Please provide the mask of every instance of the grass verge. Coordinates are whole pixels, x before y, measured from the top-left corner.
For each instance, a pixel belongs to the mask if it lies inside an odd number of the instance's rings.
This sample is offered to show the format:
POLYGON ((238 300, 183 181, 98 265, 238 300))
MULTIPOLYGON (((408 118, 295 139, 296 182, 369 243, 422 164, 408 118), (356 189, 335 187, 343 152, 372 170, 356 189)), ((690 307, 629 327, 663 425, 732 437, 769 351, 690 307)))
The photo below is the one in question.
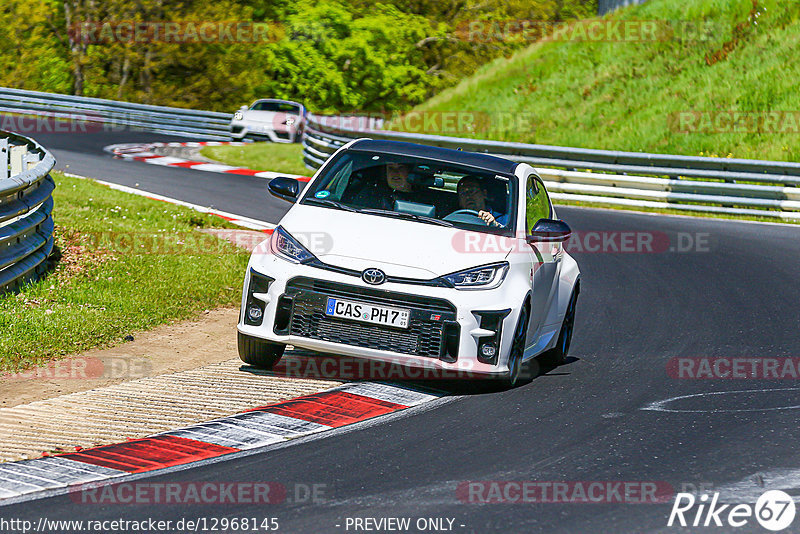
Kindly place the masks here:
POLYGON ((127 335, 191 316, 206 309, 239 303, 243 275, 248 259, 245 251, 215 237, 199 232, 198 228, 233 227, 220 218, 181 207, 120 192, 90 181, 52 173, 57 185, 54 193, 56 230, 55 239, 63 258, 48 276, 23 288, 19 293, 0 295, 0 371, 15 371, 42 364, 67 354, 122 342, 127 335))
MULTIPOLYGON (((659 30, 656 39, 620 38, 607 41, 591 39, 577 32, 554 39, 538 42, 508 58, 499 58, 473 75, 414 109, 436 118, 438 112, 478 112, 476 124, 467 123, 456 131, 444 129, 445 121, 432 121, 424 133, 600 149, 793 161, 800 160, 800 94, 797 90, 800 62, 790 59, 800 57, 800 3, 775 0, 653 0, 609 14, 604 21, 655 23, 659 30), (730 111, 745 114, 740 120, 732 121, 730 111)), ((393 126, 404 130, 403 121, 393 126)))
POLYGON ((282 143, 260 142, 241 146, 218 146, 204 147, 200 152, 203 156, 229 165, 242 167, 250 169, 279 172, 309 176, 311 172, 303 163, 301 143, 282 143))

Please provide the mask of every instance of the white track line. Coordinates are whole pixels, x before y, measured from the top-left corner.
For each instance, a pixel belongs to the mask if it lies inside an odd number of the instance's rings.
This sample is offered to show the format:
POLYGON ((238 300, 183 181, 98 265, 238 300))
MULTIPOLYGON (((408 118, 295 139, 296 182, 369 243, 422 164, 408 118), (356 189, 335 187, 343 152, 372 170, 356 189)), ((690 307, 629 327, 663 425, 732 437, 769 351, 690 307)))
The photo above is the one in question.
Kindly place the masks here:
POLYGON ((235 214, 207 207, 194 204, 180 200, 150 192, 134 188, 79 175, 63 172, 64 175, 75 178, 91 180, 115 190, 148 198, 186 207, 202 213, 206 213, 218 216, 236 225, 251 229, 262 231, 271 231, 277 225, 264 221, 258 220, 235 214))

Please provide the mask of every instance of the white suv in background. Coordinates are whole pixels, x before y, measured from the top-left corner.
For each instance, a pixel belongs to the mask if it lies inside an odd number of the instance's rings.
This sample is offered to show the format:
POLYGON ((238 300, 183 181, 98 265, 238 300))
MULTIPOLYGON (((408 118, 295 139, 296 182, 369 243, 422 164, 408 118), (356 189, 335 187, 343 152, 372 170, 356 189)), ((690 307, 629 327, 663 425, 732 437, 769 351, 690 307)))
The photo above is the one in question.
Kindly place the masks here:
POLYGON ((230 126, 231 136, 235 139, 242 140, 246 138, 256 140, 267 140, 278 143, 290 143, 299 141, 305 124, 306 109, 303 105, 293 101, 274 99, 261 99, 254 102, 250 107, 244 106, 234 113, 230 126))

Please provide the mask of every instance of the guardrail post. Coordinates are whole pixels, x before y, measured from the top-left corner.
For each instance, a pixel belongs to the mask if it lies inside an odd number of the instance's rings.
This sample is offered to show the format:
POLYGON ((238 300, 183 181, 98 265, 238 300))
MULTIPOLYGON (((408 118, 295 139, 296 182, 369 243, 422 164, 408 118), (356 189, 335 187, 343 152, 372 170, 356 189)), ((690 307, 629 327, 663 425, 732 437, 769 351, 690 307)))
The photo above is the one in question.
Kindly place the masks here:
POLYGON ((22 145, 12 145, 10 148, 10 157, 11 175, 14 176, 23 172, 23 160, 24 156, 27 152, 27 147, 22 145))
POLYGON ((23 157, 24 166, 23 166, 26 170, 34 167, 40 162, 40 158, 38 154, 30 152, 26 152, 23 157))
POLYGON ((9 147, 8 140, 3 137, 0 141, 0 180, 9 179, 9 155, 8 151, 9 147))

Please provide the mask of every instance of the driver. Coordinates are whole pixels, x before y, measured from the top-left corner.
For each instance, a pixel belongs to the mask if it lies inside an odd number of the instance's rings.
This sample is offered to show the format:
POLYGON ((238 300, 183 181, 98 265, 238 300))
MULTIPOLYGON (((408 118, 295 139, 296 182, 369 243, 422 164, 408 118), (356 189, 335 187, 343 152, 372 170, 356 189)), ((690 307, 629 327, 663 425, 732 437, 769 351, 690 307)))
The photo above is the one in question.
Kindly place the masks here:
POLYGON ((503 226, 507 224, 508 216, 492 210, 487 204, 488 193, 478 176, 468 175, 460 179, 457 185, 458 200, 460 208, 478 212, 478 216, 488 225, 495 226, 503 226))

